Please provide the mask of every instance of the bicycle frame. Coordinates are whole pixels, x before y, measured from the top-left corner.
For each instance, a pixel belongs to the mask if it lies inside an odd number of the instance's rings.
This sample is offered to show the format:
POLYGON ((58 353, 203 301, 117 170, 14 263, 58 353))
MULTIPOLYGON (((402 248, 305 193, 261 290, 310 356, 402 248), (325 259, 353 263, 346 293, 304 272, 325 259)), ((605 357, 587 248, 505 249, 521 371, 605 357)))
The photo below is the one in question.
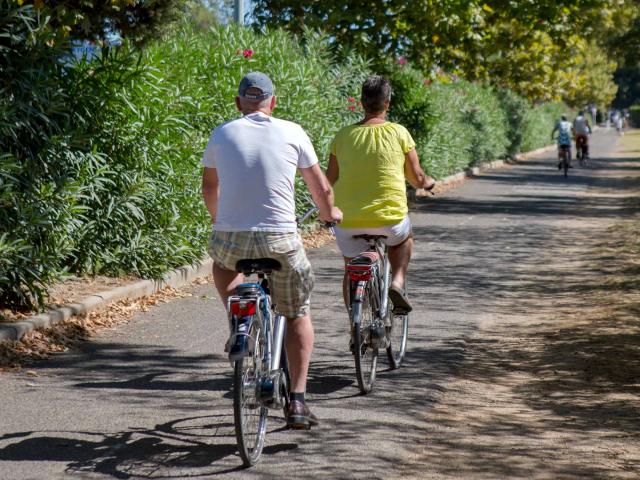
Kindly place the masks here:
MULTIPOLYGON (((260 283, 242 283, 237 288, 247 287, 256 289, 258 293, 248 296, 234 295, 229 297, 227 301, 227 307, 233 342, 238 335, 248 335, 243 332, 239 332, 236 326, 247 321, 246 332, 251 331, 251 322, 262 321, 265 334, 266 343, 263 354, 262 363, 266 368, 268 377, 273 379, 282 373, 280 368, 286 323, 286 318, 279 314, 273 315, 268 296, 260 283), (255 306, 243 311, 247 304, 252 304, 255 306), (259 319, 256 314, 259 308, 261 315, 259 319)), ((275 398, 269 398, 269 394, 259 397, 267 407, 279 407, 281 402, 277 385, 273 385, 275 398)), ((260 275, 261 278, 266 277, 268 282, 268 276, 260 275)))
POLYGON ((375 252, 377 256, 375 262, 370 265, 365 265, 347 264, 347 274, 351 283, 355 282, 355 294, 351 299, 351 292, 352 288, 347 289, 349 306, 351 301, 362 302, 364 297, 366 283, 374 279, 377 288, 371 289, 372 299, 375 303, 378 318, 384 319, 388 303, 388 293, 390 273, 390 264, 387 254, 387 246, 379 240, 369 240, 370 248, 369 252, 375 252))

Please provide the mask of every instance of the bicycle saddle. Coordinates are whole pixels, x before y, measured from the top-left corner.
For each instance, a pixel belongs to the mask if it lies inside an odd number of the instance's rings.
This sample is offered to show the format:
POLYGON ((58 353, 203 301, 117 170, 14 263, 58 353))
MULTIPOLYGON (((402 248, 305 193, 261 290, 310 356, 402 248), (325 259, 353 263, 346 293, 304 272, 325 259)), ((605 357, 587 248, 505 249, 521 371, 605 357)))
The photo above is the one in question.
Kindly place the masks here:
POLYGON ((358 235, 353 235, 352 238, 357 239, 373 240, 384 239, 388 237, 385 235, 374 235, 364 234, 360 234, 358 235))
POLYGON ((349 269, 349 266, 358 265, 371 265, 375 264, 378 260, 379 256, 377 252, 363 252, 350 260, 346 268, 349 269))
POLYGON ((281 263, 277 260, 270 258, 261 258, 257 259, 242 259, 237 262, 235 267, 236 271, 246 275, 250 275, 254 273, 265 273, 269 274, 273 271, 277 271, 281 270, 281 263))

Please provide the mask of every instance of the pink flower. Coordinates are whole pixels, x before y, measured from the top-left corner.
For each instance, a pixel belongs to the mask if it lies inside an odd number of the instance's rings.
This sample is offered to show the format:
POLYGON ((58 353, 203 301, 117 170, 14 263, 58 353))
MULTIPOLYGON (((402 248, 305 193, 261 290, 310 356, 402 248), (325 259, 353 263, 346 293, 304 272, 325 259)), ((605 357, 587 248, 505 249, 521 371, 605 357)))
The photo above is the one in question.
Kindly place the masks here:
POLYGON ((245 49, 243 52, 244 58, 248 58, 252 57, 254 53, 253 50, 249 49, 245 49))
POLYGON ((348 108, 350 111, 354 112, 356 109, 357 108, 353 105, 349 105, 348 108))
POLYGON ((398 58, 397 63, 402 66, 406 65, 407 63, 407 59, 403 56, 402 56, 398 58))
POLYGON ((355 103, 356 101, 354 97, 349 97, 348 100, 349 103, 355 103))
POLYGON ((431 80, 427 78, 426 77, 423 81, 423 85, 425 86, 429 86, 431 82, 431 80))

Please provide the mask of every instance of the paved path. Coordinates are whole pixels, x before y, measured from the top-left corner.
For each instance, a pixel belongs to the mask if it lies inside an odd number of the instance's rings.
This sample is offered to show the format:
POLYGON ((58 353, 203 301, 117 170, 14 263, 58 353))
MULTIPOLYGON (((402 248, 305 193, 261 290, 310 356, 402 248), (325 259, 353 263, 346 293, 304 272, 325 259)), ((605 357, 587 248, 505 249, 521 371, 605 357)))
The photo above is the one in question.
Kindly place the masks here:
MULTIPOLYGON (((563 233, 572 215, 608 216, 607 204, 590 210, 582 195, 607 167, 608 160, 598 160, 590 170, 574 169, 567 181, 553 168, 554 160, 548 155, 483 175, 437 198, 420 201, 412 215, 417 243, 410 279, 410 292, 417 310, 412 316, 406 365, 398 371, 387 371, 384 362, 372 394, 359 397, 348 347, 347 324, 340 300, 339 285, 341 261, 333 244, 310 253, 318 279, 314 297, 316 345, 308 389, 313 408, 322 421, 321 427, 308 432, 285 431, 282 417, 273 416, 262 463, 250 470, 239 470, 240 461, 235 452, 230 390, 230 368, 222 351, 227 329, 224 313, 210 286, 193 287, 193 296, 161 305, 70 353, 59 355, 36 366, 38 377, 8 373, 0 377, 0 479, 126 478, 388 478, 399 468, 398 461, 424 439, 424 414, 437 402, 464 359, 464 340, 509 305, 511 290, 521 283, 520 263, 530 263, 552 237, 563 233)), ((604 156, 618 140, 612 133, 596 134, 593 157, 604 156)))

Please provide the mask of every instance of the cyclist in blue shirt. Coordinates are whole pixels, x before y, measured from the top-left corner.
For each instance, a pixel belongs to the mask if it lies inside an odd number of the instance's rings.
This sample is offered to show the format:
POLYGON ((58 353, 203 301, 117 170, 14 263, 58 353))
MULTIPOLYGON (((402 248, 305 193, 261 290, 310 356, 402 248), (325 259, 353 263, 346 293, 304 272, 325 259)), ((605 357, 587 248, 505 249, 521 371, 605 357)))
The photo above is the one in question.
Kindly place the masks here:
MULTIPOLYGON (((568 153, 568 158, 569 168, 572 168, 572 160, 571 145, 573 126, 568 120, 566 115, 562 115, 560 121, 555 126, 552 132, 551 137, 552 141, 555 137, 554 136, 557 130, 558 134, 557 139, 558 151, 559 155, 562 148, 566 148, 568 153)), ((558 164, 558 169, 562 168, 560 161, 558 164)))

